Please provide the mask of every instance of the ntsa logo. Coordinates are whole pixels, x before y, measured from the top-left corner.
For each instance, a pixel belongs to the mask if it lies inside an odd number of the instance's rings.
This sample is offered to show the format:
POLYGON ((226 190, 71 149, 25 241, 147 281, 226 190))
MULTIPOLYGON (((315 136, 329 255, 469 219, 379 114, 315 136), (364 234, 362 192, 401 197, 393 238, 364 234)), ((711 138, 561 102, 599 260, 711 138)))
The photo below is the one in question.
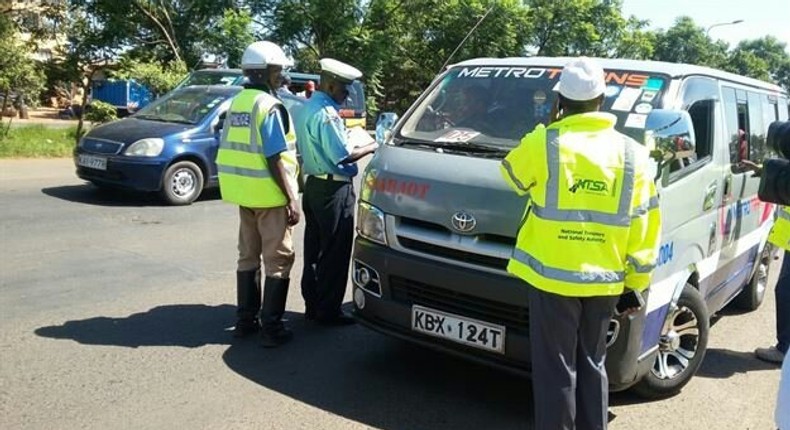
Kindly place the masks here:
POLYGON ((582 191, 590 194, 605 195, 609 195, 611 190, 609 185, 604 181, 582 178, 575 178, 573 185, 569 189, 570 193, 575 193, 578 191, 582 191))

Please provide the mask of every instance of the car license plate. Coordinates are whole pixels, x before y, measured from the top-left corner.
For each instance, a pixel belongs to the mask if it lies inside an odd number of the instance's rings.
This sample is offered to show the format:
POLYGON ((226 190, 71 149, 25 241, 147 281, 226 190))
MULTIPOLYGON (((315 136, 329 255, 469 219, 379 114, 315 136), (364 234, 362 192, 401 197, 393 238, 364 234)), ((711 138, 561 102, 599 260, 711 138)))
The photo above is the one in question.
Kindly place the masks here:
POLYGON ((415 305, 412 308, 412 329, 419 332, 486 350, 503 354, 506 331, 504 326, 493 324, 451 314, 415 305))
POLYGON ((78 165, 94 169, 103 170, 107 170, 107 159, 103 157, 92 156, 80 154, 78 158, 78 165))

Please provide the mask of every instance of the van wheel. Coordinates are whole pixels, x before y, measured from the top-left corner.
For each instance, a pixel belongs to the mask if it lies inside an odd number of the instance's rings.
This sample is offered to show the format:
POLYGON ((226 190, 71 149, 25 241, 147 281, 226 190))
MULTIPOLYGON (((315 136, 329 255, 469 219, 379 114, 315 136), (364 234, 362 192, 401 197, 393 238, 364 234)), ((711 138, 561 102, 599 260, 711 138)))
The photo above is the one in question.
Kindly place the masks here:
POLYGON ((770 244, 768 244, 761 255, 757 260, 757 268, 749 282, 733 301, 733 304, 738 308, 747 311, 754 311, 761 305, 764 299, 768 281, 772 251, 770 244))
POLYGON ((686 284, 677 303, 670 308, 664 324, 659 342, 659 350, 652 368, 643 379, 634 386, 634 391, 639 395, 648 399, 660 399, 676 394, 687 384, 698 369, 702 362, 706 351, 709 331, 709 318, 706 306, 699 292, 691 284, 686 284))
POLYGON ((190 161, 181 161, 172 165, 166 170, 163 180, 163 185, 161 193, 166 202, 172 205, 187 205, 192 203, 201 193, 203 189, 204 179, 201 169, 194 163, 190 161))

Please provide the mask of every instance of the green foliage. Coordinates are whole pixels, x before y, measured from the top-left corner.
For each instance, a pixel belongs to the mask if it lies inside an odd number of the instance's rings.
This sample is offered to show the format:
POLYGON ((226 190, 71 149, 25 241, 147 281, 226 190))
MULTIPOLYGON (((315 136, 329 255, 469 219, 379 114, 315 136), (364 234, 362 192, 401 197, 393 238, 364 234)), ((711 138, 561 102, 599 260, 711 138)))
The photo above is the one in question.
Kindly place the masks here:
MULTIPOLYGON (((43 90, 45 79, 40 67, 30 57, 31 52, 28 46, 23 45, 19 40, 15 24, 4 15, 0 15, 0 54, 0 93, 0 122, 2 122, 2 115, 8 107, 15 105, 17 101, 22 101, 27 104, 36 104, 38 100, 38 94, 43 90)), ((0 135, 6 136, 9 132, 11 119, 5 128, 0 127, 0 135)))
POLYGON ((164 65, 154 61, 150 62, 145 62, 126 57, 121 61, 118 70, 112 73, 112 76, 119 79, 133 79, 149 88, 156 96, 162 95, 174 88, 184 78, 187 73, 186 65, 180 61, 174 61, 168 64, 164 65))
POLYGON ((678 18, 673 26, 669 30, 657 32, 655 44, 654 59, 661 61, 692 64, 720 68, 725 65, 727 57, 727 44, 723 42, 713 42, 707 35, 704 29, 698 26, 691 17, 684 16, 678 18))
POLYGON ((206 43, 206 47, 212 52, 224 55, 227 59, 227 63, 228 67, 239 67, 241 62, 241 58, 246 47, 255 41, 252 29, 253 18, 248 10, 242 10, 226 9, 223 16, 219 21, 214 32, 209 34, 206 43))
POLYGON ((0 158, 59 157, 69 157, 73 152, 76 139, 76 127, 56 128, 41 125, 20 127, 11 127, 8 135, 4 138, 0 138, 0 158))
POLYGON ((89 108, 85 113, 85 119, 94 124, 102 124, 113 121, 117 119, 117 112, 115 107, 108 103, 100 101, 92 101, 89 106, 89 108))

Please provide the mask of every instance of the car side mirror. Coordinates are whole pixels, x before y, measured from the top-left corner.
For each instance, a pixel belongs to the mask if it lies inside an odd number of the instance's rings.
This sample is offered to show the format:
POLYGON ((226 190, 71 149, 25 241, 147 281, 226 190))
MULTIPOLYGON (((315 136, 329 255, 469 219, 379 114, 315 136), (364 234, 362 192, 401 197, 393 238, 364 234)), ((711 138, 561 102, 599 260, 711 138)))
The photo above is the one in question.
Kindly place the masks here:
POLYGON ((215 134, 218 134, 223 129, 226 116, 227 112, 222 112, 218 117, 216 121, 217 121, 213 126, 213 130, 215 134))
POLYGON ((395 126, 399 117, 396 113, 390 112, 384 112, 379 115, 377 120, 376 127, 376 142, 381 145, 388 141, 395 126))
POLYGON ((673 110, 655 109, 647 116, 645 127, 645 143, 650 150, 651 154, 658 164, 657 174, 661 175, 667 165, 675 160, 696 156, 696 143, 692 121, 688 112, 680 110, 673 110))

